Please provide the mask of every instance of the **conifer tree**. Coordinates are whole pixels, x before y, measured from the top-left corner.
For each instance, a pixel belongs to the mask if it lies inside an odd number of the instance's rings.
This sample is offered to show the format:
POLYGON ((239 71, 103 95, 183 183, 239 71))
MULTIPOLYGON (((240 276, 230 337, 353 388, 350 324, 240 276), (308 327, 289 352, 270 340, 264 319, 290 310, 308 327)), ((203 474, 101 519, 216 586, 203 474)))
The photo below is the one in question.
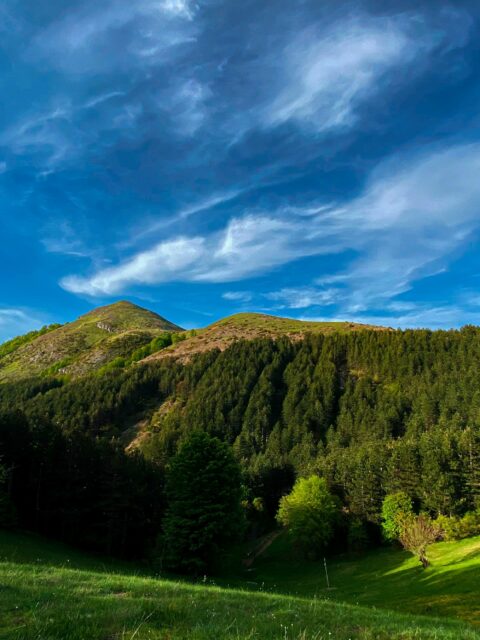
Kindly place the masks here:
POLYGON ((195 432, 184 443, 172 461, 167 477, 166 489, 167 509, 164 521, 164 557, 166 565, 174 569, 197 575, 214 569, 222 550, 243 533, 244 517, 241 505, 241 476, 239 467, 230 448, 219 440, 203 432, 195 432))

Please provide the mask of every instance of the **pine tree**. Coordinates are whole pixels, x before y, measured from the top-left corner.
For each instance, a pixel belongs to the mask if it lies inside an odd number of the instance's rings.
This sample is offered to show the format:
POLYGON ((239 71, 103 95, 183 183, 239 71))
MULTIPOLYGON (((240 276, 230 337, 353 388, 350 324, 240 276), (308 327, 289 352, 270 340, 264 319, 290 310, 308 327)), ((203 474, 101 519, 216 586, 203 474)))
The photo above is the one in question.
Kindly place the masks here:
POLYGON ((165 563, 168 567, 198 575, 203 572, 213 570, 223 549, 241 535, 244 523, 241 505, 241 479, 240 470, 229 447, 221 441, 202 432, 196 432, 191 435, 173 459, 168 473, 166 487, 167 509, 164 521, 164 534, 163 538, 165 563))

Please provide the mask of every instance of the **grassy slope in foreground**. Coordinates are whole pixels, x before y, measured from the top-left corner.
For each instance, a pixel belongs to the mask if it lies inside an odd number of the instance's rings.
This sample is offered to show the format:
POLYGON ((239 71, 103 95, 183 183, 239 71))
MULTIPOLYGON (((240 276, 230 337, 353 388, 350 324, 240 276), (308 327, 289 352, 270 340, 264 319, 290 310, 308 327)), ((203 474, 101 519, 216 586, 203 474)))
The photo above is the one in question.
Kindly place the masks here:
POLYGON ((20 346, 12 352, 0 359, 0 381, 22 378, 40 374, 44 371, 66 373, 76 375, 98 368, 118 356, 129 354, 135 349, 147 343, 154 337, 165 331, 177 331, 181 329, 157 314, 126 301, 121 301, 108 306, 96 308, 73 322, 68 323, 37 337, 20 346))
POLYGON ((250 588, 254 588, 256 584, 267 590, 311 598, 316 596, 333 600, 386 608, 417 614, 438 615, 460 618, 467 622, 480 625, 480 536, 455 542, 441 542, 430 546, 428 555, 432 565, 425 571, 414 557, 403 551, 391 548, 380 549, 355 557, 333 557, 327 560, 331 589, 327 591, 323 562, 311 562, 295 558, 287 537, 284 533, 255 562, 248 578, 250 588))
POLYGON ((11 640, 48 638, 57 640, 104 640, 108 639, 219 640, 225 639, 300 640, 388 640, 399 639, 472 640, 480 638, 474 629, 456 621, 406 615, 358 606, 329 602, 321 598, 311 598, 252 592, 154 578, 136 573, 126 565, 103 564, 64 547, 26 535, 0 533, 0 638, 11 640))
POLYGON ((244 339, 249 340, 259 338, 277 338, 283 336, 287 336, 294 340, 300 339, 308 333, 319 333, 326 334, 338 332, 343 333, 368 329, 375 330, 387 330, 383 327, 349 322, 323 322, 305 321, 279 317, 256 313, 240 313, 220 320, 203 329, 197 331, 196 335, 157 354, 152 355, 149 359, 155 359, 171 356, 186 359, 193 354, 218 348, 223 351, 236 340, 244 339))

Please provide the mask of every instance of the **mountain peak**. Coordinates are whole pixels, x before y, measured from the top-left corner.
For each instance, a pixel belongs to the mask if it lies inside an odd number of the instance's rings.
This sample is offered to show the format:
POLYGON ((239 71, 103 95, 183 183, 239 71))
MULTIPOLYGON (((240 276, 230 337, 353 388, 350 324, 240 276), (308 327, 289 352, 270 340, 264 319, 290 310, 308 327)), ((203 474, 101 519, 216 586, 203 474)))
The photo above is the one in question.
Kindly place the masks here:
POLYGON ((122 300, 114 303, 93 309, 72 322, 38 334, 34 332, 25 336, 26 340, 19 340, 19 346, 0 359, 0 380, 16 379, 42 374, 62 374, 79 375, 99 368, 118 357, 126 357, 134 351, 150 343, 153 339, 166 332, 177 332, 183 330, 156 313, 143 308, 127 300, 122 300))
POLYGON ((85 314, 79 318, 74 322, 91 321, 96 318, 96 319, 112 323, 116 328, 126 330, 151 328, 166 331, 182 331, 182 328, 169 321, 155 312, 149 310, 127 300, 121 300, 104 306, 95 308, 85 314))

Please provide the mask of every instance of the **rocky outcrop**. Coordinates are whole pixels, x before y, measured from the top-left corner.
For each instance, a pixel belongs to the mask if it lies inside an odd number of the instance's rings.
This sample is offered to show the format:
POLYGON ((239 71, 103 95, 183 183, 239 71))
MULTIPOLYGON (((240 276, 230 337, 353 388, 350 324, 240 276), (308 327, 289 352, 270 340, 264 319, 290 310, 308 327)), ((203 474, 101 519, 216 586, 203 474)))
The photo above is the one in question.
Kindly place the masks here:
POLYGON ((98 328, 106 331, 110 333, 114 333, 115 331, 115 329, 109 324, 105 322, 99 321, 96 325, 98 328))

